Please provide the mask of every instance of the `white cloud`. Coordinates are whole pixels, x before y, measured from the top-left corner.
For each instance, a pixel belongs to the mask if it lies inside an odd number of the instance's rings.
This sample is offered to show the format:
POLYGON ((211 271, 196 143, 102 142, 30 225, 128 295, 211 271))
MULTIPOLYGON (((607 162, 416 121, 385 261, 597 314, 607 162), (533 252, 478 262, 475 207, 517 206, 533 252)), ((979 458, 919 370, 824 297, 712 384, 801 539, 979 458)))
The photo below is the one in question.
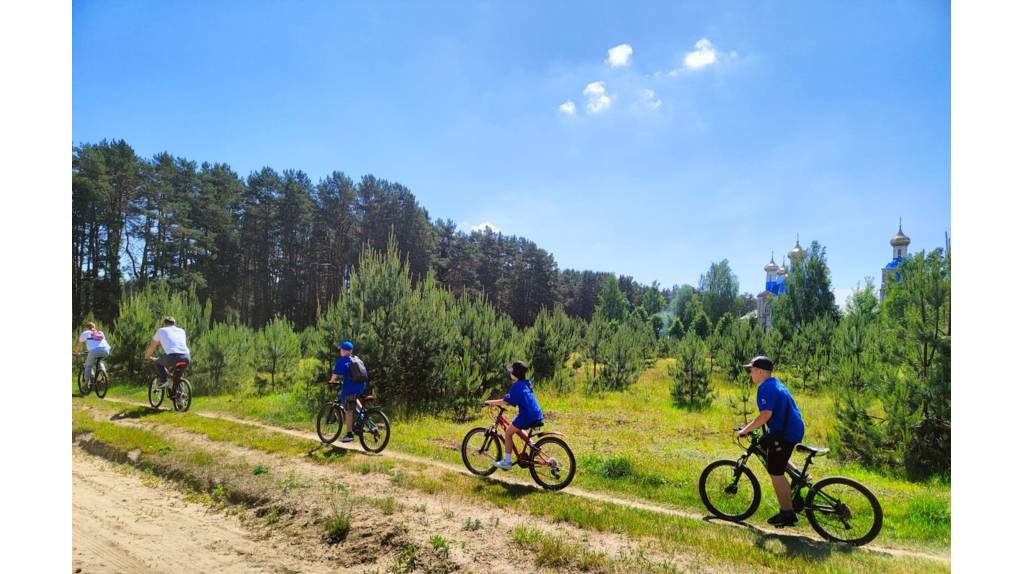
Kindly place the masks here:
POLYGON ((589 113, 594 114, 600 113, 606 111, 611 105, 611 99, 606 93, 605 85, 603 81, 596 81, 589 84, 583 89, 583 94, 589 98, 586 106, 589 113))
POLYGON ((712 43, 706 38, 702 38, 695 43, 695 50, 686 54, 683 60, 684 65, 690 69, 699 69, 715 63, 717 58, 717 53, 712 43))
POLYGON ((571 116, 575 115, 576 111, 576 105, 572 100, 568 100, 561 104, 558 109, 563 114, 571 116))
POLYGON ((608 57, 605 61, 611 68, 627 66, 633 51, 632 47, 628 44, 620 44, 608 50, 608 57))
POLYGON ((469 228, 471 232, 481 232, 488 228, 490 228, 492 232, 496 233, 500 233, 501 229, 489 222, 482 222, 469 228))
POLYGON ((658 98, 653 90, 649 89, 643 89, 642 103, 650 110, 656 110, 662 105, 662 101, 658 98))

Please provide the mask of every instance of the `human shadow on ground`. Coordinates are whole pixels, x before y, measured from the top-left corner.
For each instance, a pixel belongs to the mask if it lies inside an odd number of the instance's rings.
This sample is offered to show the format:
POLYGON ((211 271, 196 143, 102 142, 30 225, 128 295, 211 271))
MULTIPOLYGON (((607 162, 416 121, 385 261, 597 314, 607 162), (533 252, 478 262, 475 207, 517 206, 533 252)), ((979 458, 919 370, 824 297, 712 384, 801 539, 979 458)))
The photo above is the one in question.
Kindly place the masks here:
POLYGON ((516 500, 529 495, 539 494, 545 491, 535 485, 509 482, 489 477, 478 477, 480 481, 472 487, 475 492, 496 495, 511 500, 516 500))
POLYGON ((349 449, 330 444, 326 445, 321 443, 308 450, 306 453, 307 456, 327 461, 341 459, 359 454, 368 454, 353 449, 349 449))
POLYGON ((139 419, 150 416, 157 415, 163 412, 162 410, 146 406, 136 406, 118 412, 111 416, 109 420, 114 421, 128 419, 139 419))
POLYGON ((776 533, 745 523, 732 522, 712 516, 704 516, 703 521, 710 523, 730 525, 747 530, 755 536, 754 546, 776 555, 791 557, 798 557, 818 561, 825 560, 834 554, 849 554, 856 551, 856 548, 845 544, 839 544, 815 539, 798 532, 786 533, 782 532, 776 533), (776 546, 771 543, 778 542, 782 547, 782 551, 776 546))

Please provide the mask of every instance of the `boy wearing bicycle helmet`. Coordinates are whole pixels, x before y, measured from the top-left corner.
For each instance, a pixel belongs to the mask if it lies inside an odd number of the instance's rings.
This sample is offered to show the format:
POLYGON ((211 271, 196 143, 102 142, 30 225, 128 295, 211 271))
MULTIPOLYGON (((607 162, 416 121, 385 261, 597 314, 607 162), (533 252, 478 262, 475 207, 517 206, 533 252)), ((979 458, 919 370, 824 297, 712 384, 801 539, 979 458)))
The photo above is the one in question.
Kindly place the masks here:
POLYGON ((522 429, 527 429, 537 423, 543 421, 543 414, 534 394, 532 382, 526 378, 527 368, 523 362, 517 360, 505 368, 514 382, 505 396, 501 399, 485 401, 485 404, 492 406, 507 405, 517 407, 519 411, 516 417, 505 431, 505 456, 503 461, 495 461, 494 466, 506 471, 511 469, 512 437, 522 429))
POLYGON ((343 384, 339 394, 339 401, 345 405, 345 420, 348 431, 342 438, 342 442, 353 442, 353 415, 356 400, 365 392, 366 383, 357 383, 352 380, 352 353, 355 345, 349 341, 344 341, 339 346, 339 357, 332 372, 330 383, 336 382, 340 376, 343 380, 343 384))
POLYGON ((757 356, 744 366, 749 372, 752 380, 757 386, 757 403, 760 413, 757 418, 738 431, 738 435, 742 437, 767 423, 768 433, 761 439, 761 445, 767 455, 767 469, 772 481, 780 506, 780 512, 768 519, 769 524, 781 527, 797 525, 797 516, 793 509, 790 485, 785 476, 785 469, 795 447, 804 437, 804 424, 800 413, 791 394, 785 385, 772 375, 773 362, 764 356, 757 356))

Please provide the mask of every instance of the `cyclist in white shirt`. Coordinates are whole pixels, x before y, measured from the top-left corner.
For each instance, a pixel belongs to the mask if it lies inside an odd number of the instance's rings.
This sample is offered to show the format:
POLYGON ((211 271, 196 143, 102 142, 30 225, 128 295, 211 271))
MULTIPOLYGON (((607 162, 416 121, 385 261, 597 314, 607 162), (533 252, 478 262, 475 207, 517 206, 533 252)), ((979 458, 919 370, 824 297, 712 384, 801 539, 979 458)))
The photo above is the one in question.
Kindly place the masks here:
POLYGON ((88 353, 84 367, 86 380, 90 380, 92 376, 92 369, 98 358, 104 358, 109 356, 111 347, 103 332, 98 330, 93 322, 86 322, 84 326, 86 330, 82 332, 78 339, 74 352, 79 352, 83 343, 85 343, 88 353))
POLYGON ((158 344, 162 347, 164 354, 155 360, 155 366, 162 388, 168 388, 167 371, 164 367, 170 370, 178 361, 190 361, 190 352, 187 345, 185 330, 175 325, 175 318, 171 316, 166 316, 163 322, 163 327, 157 330, 144 353, 144 361, 152 361, 152 355, 158 344))

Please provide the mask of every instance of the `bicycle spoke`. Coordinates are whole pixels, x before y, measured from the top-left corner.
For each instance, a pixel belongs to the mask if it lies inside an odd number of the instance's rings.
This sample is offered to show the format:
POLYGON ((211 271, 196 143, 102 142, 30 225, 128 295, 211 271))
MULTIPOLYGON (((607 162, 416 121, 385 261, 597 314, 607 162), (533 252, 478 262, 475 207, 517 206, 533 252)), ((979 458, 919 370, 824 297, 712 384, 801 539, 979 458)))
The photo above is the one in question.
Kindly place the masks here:
POLYGON ((751 507, 755 505, 759 497, 756 487, 747 474, 741 471, 733 464, 720 464, 706 471, 706 476, 703 486, 706 502, 719 516, 738 520, 752 512, 751 507))
POLYGON ((838 483, 831 483, 819 490, 810 508, 818 525, 827 533, 838 540, 852 541, 866 537, 875 525, 875 510, 870 499, 865 496, 861 491, 850 485, 838 483))

